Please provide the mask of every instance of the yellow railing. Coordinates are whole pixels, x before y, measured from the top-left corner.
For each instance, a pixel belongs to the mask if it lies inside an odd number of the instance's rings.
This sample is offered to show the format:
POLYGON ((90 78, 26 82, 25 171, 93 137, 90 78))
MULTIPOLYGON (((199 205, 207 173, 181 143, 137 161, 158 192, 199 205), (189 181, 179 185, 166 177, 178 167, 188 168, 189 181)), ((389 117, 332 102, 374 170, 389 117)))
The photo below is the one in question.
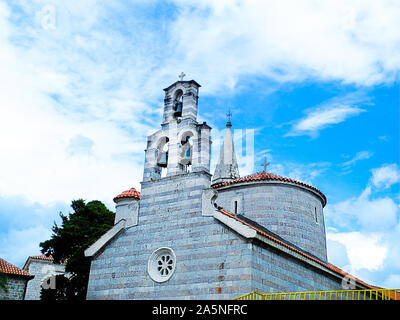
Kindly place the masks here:
POLYGON ((368 290, 346 290, 324 291, 293 292, 283 293, 262 293, 255 291, 235 298, 232 300, 400 300, 400 289, 370 289, 368 290))

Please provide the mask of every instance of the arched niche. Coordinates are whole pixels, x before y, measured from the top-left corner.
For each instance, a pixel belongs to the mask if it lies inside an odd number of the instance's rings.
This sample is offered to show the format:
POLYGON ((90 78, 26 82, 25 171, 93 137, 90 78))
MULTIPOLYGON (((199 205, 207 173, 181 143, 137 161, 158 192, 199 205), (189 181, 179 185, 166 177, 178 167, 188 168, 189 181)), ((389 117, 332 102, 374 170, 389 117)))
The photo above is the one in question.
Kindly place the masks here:
POLYGON ((190 137, 190 139, 197 139, 198 137, 198 135, 195 129, 187 129, 187 128, 183 130, 182 129, 180 133, 179 131, 178 137, 178 141, 182 144, 182 140, 183 141, 188 137, 190 137))
POLYGON ((169 142, 169 138, 166 136, 162 136, 157 140, 156 147, 156 158, 155 156, 156 162, 156 171, 159 172, 160 176, 162 177, 166 176, 168 163, 169 142))
POLYGON ((194 131, 190 130, 186 130, 181 132, 178 136, 179 146, 179 163, 181 166, 183 173, 187 173, 191 172, 192 168, 193 156, 193 152, 194 138, 197 137, 197 133, 194 131))
POLYGON ((179 118, 182 116, 183 106, 183 99, 184 91, 180 88, 176 90, 173 95, 173 117, 175 118, 179 118))

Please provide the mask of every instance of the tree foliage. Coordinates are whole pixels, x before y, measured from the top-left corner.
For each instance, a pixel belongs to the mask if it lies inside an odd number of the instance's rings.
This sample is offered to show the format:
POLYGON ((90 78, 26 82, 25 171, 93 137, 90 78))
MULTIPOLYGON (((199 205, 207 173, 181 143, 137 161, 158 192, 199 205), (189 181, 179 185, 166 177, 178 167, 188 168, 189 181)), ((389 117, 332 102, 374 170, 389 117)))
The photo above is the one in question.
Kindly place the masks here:
POLYGON ((77 200, 73 200, 71 206, 74 211, 67 216, 60 213, 61 221, 61 227, 55 223, 52 229, 53 233, 50 239, 40 243, 42 253, 53 256, 55 263, 65 263, 65 270, 68 274, 67 277, 56 277, 56 289, 47 289, 48 292, 42 294, 42 299, 73 300, 85 300, 90 268, 90 258, 84 257, 84 251, 107 231, 112 227, 114 223, 115 213, 108 210, 104 204, 99 201, 92 201, 86 204, 84 200, 81 199, 77 200))

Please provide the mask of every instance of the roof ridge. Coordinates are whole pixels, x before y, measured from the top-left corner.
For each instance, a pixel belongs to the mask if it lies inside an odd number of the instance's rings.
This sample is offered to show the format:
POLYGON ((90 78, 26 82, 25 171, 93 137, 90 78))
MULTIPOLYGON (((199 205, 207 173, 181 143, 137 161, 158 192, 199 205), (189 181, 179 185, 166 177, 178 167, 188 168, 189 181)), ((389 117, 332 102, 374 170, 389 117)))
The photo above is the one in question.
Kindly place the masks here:
POLYGON ((114 202, 119 199, 126 198, 131 198, 140 199, 141 195, 139 191, 138 191, 133 187, 128 190, 126 190, 121 193, 115 197, 114 198, 113 200, 114 202))
POLYGON ((347 276, 356 282, 360 284, 373 289, 378 287, 370 285, 350 274, 335 266, 327 261, 326 262, 299 248, 288 241, 279 236, 277 237, 272 236, 274 233, 252 220, 247 218, 243 219, 243 216, 239 217, 223 209, 219 209, 218 212, 226 215, 242 223, 255 230, 255 231, 280 244, 295 252, 296 252, 307 258, 312 260, 334 272, 339 274, 343 276, 347 276), (260 229, 264 229, 270 232, 266 232, 260 229), (260 225, 262 228, 255 227, 260 225), (279 240, 278 237, 281 239, 283 240, 279 240))
POLYGON ((278 240, 292 247, 297 250, 302 252, 311 257, 320 261, 325 264, 329 262, 325 261, 311 253, 303 249, 284 238, 266 228, 255 221, 244 216, 239 214, 240 215, 236 215, 238 218, 248 222, 256 228, 264 232, 277 240, 278 240))
POLYGON ((273 180, 292 183, 300 185, 311 189, 318 193, 322 198, 326 204, 327 200, 326 197, 320 190, 313 186, 297 180, 268 172, 263 171, 263 172, 254 173, 233 180, 220 183, 215 183, 211 185, 211 188, 216 188, 233 184, 244 182, 258 181, 273 180))
POLYGON ((33 275, 32 275, 28 272, 12 264, 1 258, 0 259, 0 272, 1 272, 5 274, 15 275, 29 277, 33 278, 35 276, 33 275))
POLYGON ((44 254, 40 255, 30 256, 28 257, 32 259, 45 260, 54 260, 53 256, 51 255, 48 256, 44 254))

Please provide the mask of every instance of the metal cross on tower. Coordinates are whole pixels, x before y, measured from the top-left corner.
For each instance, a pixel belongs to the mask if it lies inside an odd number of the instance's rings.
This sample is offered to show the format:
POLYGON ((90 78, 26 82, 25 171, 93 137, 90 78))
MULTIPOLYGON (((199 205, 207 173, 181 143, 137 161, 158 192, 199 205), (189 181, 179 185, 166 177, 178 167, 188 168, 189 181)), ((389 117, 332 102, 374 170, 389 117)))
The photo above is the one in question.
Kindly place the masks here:
POLYGON ((230 122, 232 117, 232 112, 231 114, 230 108, 226 114, 228 122, 230 122))
POLYGON ((180 81, 183 81, 183 78, 187 75, 182 72, 181 73, 178 77, 179 77, 180 81))
POLYGON ((266 161, 266 159, 265 157, 263 163, 261 163, 261 166, 265 167, 264 168, 264 172, 266 172, 266 168, 270 163, 266 161))

